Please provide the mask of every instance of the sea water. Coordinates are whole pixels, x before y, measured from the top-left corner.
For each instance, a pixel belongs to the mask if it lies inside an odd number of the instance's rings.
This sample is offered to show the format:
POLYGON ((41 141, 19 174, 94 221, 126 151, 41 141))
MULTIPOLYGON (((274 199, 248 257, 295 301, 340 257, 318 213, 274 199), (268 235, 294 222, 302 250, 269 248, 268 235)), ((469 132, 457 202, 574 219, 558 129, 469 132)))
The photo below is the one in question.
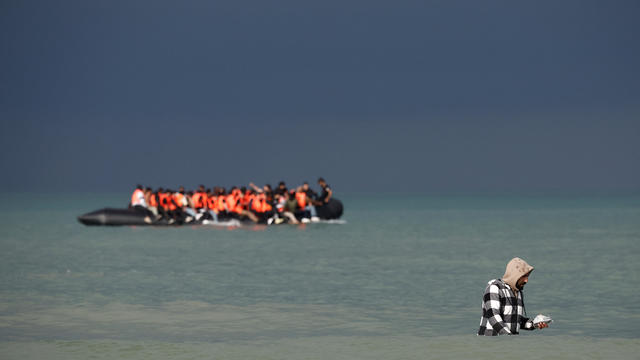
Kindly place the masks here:
POLYGON ((0 216, 0 359, 428 359, 453 358, 502 359, 526 356, 561 359, 637 358, 640 351, 640 196, 476 196, 340 195, 345 206, 344 223, 232 228, 209 226, 160 227, 87 227, 77 222, 76 216, 105 206, 122 207, 130 194, 3 194, 0 216), (524 292, 527 315, 546 314, 555 319, 550 328, 510 337, 485 338, 475 336, 480 320, 482 294, 488 280, 502 276, 507 261, 519 255, 535 267, 524 292))

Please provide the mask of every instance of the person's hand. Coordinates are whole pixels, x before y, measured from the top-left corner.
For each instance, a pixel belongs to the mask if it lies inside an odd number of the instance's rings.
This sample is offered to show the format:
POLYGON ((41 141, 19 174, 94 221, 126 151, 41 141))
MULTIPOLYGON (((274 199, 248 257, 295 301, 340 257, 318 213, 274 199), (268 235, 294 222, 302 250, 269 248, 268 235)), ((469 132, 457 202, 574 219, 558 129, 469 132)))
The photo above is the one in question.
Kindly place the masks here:
POLYGON ((549 324, 545 322, 541 322, 533 326, 537 327, 535 328, 541 329, 549 327, 549 324))

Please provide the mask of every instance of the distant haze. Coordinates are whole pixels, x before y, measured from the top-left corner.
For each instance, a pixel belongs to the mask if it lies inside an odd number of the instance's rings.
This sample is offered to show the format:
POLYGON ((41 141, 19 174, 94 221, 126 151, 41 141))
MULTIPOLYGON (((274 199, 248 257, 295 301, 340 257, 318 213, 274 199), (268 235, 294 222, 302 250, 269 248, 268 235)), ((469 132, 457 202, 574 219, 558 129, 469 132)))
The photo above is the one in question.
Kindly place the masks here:
POLYGON ((0 164, 3 168, 0 184, 5 191, 127 191, 137 183, 154 186, 239 185, 284 180, 293 185, 322 176, 339 192, 543 192, 640 191, 640 4, 636 1, 538 1, 534 2, 414 1, 4 1, 0 7, 0 42, 3 52, 0 70, 0 164))

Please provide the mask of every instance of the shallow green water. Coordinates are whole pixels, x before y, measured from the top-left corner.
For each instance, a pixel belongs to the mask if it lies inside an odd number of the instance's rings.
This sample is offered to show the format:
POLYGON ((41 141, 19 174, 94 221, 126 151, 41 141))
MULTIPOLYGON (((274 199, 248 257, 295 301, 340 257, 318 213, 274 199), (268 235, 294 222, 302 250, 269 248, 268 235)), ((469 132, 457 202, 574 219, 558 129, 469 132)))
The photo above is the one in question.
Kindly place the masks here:
POLYGON ((540 352, 554 358, 631 358, 640 350, 640 307, 639 303, 640 197, 416 197, 383 195, 343 197, 346 224, 312 224, 305 227, 282 226, 234 229, 207 227, 160 228, 144 227, 84 227, 75 220, 76 215, 104 206, 118 206, 128 195, 60 195, 4 194, 0 225, 0 352, 4 358, 129 358, 133 359, 158 358, 347 358, 505 358, 519 352, 540 352), (546 313, 555 318, 551 328, 504 339, 480 339, 474 336, 479 322, 482 292, 488 280, 502 275, 506 261, 520 255, 536 268, 524 293, 528 314, 546 313), (497 346, 505 351, 498 355, 487 349, 497 346))

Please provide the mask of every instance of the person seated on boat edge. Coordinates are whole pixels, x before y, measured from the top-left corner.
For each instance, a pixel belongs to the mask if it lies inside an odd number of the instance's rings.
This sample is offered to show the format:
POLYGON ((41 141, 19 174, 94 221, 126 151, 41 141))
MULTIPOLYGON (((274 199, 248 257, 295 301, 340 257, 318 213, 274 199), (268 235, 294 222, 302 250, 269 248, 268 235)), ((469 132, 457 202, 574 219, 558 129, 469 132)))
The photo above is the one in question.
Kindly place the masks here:
POLYGON ((152 211, 148 210, 148 196, 145 192, 143 185, 138 184, 132 195, 131 200, 129 204, 129 208, 141 214, 145 215, 145 222, 150 223, 155 216, 152 211))
POLYGON ((153 221, 155 221, 161 218, 161 215, 159 214, 158 207, 158 200, 157 195, 150 187, 146 187, 148 188, 145 188, 145 201, 147 205, 147 209, 153 214, 153 221))
POLYGON ((144 191, 144 187, 142 185, 138 184, 132 194, 131 199, 129 204, 129 208, 130 208, 142 211, 146 210, 147 205, 146 204, 144 191))

